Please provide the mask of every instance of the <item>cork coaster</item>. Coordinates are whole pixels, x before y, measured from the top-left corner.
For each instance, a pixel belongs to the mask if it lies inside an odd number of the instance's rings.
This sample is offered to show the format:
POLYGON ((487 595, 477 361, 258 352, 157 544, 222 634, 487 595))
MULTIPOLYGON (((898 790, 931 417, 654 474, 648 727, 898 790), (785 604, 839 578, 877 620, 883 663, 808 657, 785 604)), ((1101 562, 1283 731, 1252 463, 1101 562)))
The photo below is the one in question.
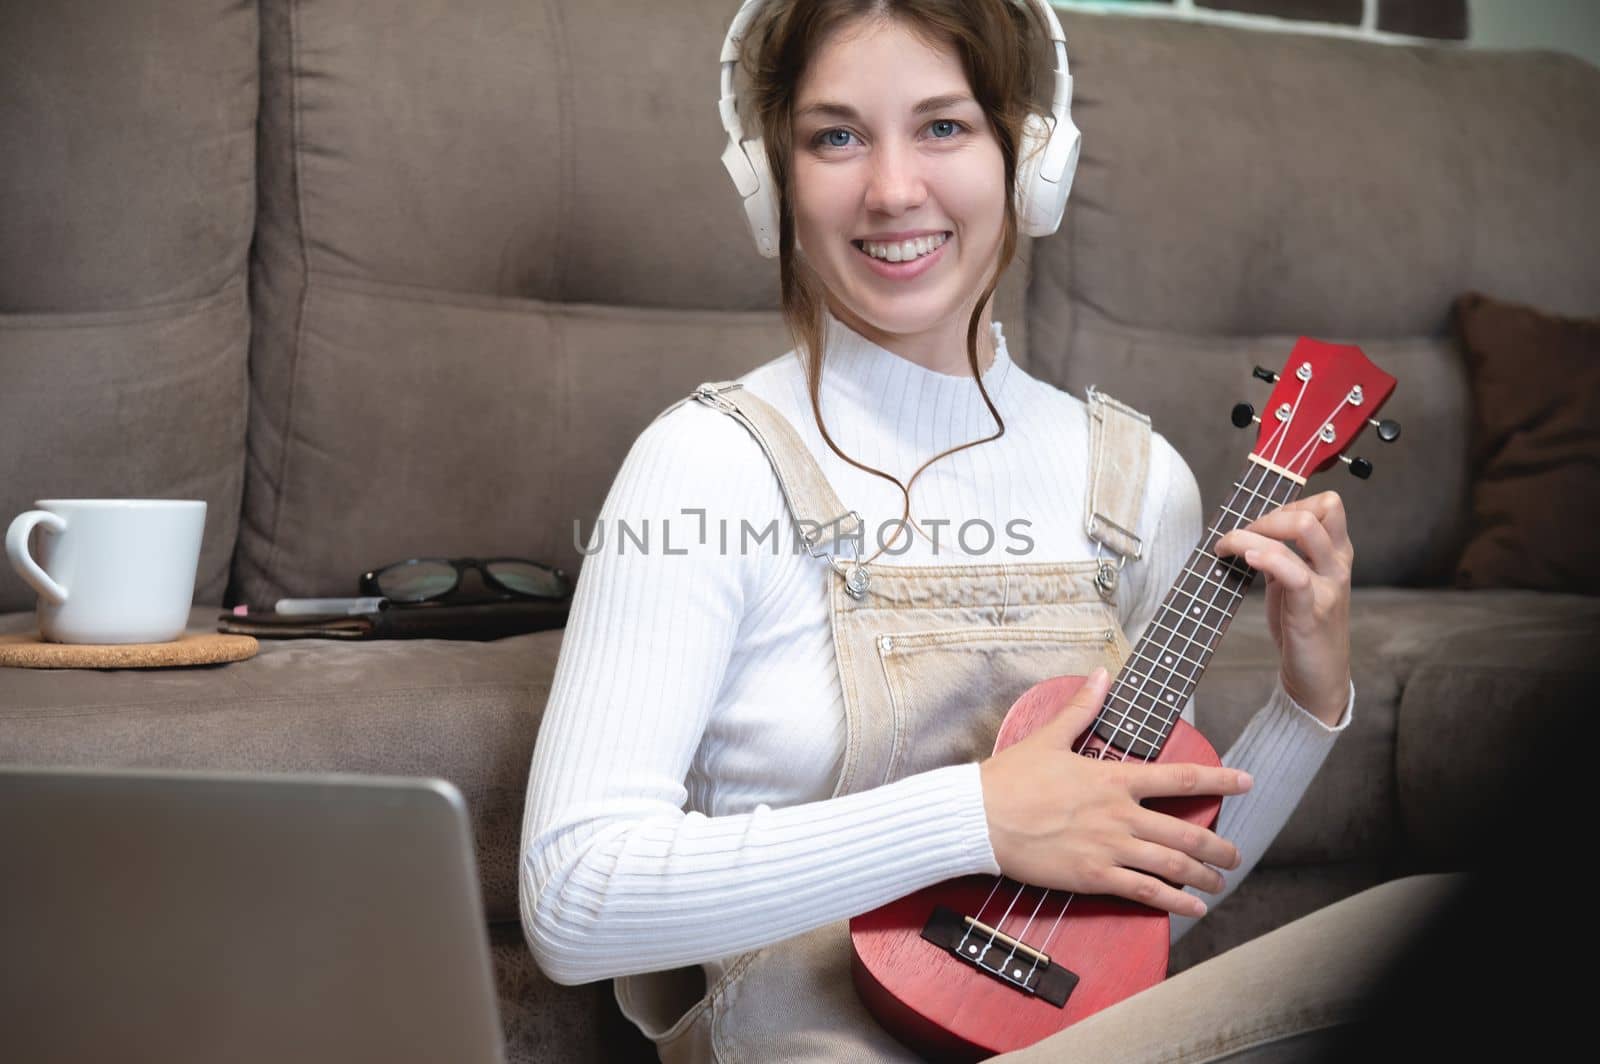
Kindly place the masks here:
POLYGON ((37 632, 0 635, 0 666, 35 668, 143 668, 199 665, 237 661, 256 656, 259 644, 255 637, 235 634, 187 632, 172 642, 111 645, 54 643, 42 641, 37 632))

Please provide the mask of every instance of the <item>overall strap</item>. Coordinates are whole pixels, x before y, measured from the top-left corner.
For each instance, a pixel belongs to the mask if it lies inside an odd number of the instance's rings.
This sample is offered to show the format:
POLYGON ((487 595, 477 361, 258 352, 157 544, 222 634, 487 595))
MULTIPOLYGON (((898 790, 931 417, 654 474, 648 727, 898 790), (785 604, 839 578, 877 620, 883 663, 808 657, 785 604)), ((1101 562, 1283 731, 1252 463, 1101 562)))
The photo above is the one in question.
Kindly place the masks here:
POLYGON ((1088 490, 1085 531, 1090 539, 1116 556, 1116 562, 1104 561, 1096 581, 1103 594, 1109 595, 1115 590, 1117 574, 1126 560, 1142 558, 1143 544, 1137 534, 1149 467, 1151 430, 1149 418, 1091 386, 1087 390, 1090 436, 1088 490))
POLYGON ((824 557, 824 548, 840 539, 854 540, 857 555, 864 540, 860 515, 845 508, 823 474, 822 470, 789 421, 775 408, 746 389, 740 381, 704 382, 688 397, 673 405, 672 409, 691 398, 731 416, 749 431, 769 459, 802 544, 815 557, 824 557))

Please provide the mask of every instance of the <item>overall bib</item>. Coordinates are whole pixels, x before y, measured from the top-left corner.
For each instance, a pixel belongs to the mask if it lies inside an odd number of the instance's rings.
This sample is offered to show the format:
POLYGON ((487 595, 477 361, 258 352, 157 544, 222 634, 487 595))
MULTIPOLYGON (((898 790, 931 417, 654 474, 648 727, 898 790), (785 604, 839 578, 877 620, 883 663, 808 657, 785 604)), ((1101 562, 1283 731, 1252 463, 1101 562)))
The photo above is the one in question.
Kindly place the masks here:
MULTIPOLYGON (((831 624, 849 737, 834 796, 858 792, 926 770, 988 757, 1006 711, 1025 690, 1050 676, 1087 674, 1100 665, 1114 673, 1130 650, 1115 607, 1121 563, 1142 553, 1136 534, 1150 452, 1149 420, 1092 389, 1087 532, 1114 556, 1066 562, 899 566, 842 562, 823 549, 860 532, 860 516, 847 512, 793 427, 775 409, 734 382, 702 384, 693 397, 735 418, 755 437, 771 463, 803 545, 829 569, 831 624)), ((654 1040, 666 1064, 762 1061, 915 1061, 920 1059, 883 1031, 859 1001, 852 983, 848 921, 840 921, 734 958, 709 990, 702 970, 690 968, 618 978, 615 990, 621 1009, 654 1040)))

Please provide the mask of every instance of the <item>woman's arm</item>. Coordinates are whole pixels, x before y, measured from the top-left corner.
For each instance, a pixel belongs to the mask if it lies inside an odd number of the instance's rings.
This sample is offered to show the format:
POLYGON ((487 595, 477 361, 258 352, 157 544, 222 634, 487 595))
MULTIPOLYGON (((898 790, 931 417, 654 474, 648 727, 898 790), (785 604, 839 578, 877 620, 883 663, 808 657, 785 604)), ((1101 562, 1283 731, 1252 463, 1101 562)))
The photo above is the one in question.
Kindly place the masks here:
MULTIPOLYGON (((1333 723, 1318 717, 1286 694, 1281 675, 1272 693, 1222 758, 1223 765, 1250 773, 1255 782, 1247 793, 1225 797, 1215 832, 1237 846, 1242 860, 1237 868, 1220 870, 1225 884, 1221 892, 1213 895, 1190 885, 1184 890, 1204 900, 1210 910, 1228 896, 1257 863, 1293 812, 1353 713, 1354 689, 1350 683, 1342 711, 1333 723)), ((1204 516, 1197 483, 1186 463, 1162 437, 1153 438, 1149 506, 1156 508, 1149 555, 1124 624, 1130 640, 1137 641, 1200 540, 1204 516)), ((1198 918, 1172 915, 1172 942, 1178 942, 1198 918)), ((1194 699, 1184 709, 1183 718, 1194 725, 1194 699)), ((1335 634, 1340 641, 1347 639, 1347 629, 1335 634)), ((1348 625, 1342 616, 1332 623, 1348 625)))
MULTIPOLYGON (((947 767, 858 794, 778 809, 759 804, 750 814, 711 817, 685 810, 685 782, 731 659, 741 623, 772 566, 789 564, 793 533, 769 464, 745 429, 721 413, 690 403, 657 420, 635 442, 600 512, 605 547, 585 560, 534 754, 523 829, 519 890, 524 934, 541 968, 554 980, 568 984, 695 963, 757 947, 869 909, 956 875, 998 871, 988 839, 976 764, 947 767), (780 522, 779 549, 721 550, 718 521, 762 527, 776 515, 780 522), (619 553, 617 535, 623 520, 633 529, 619 553), (647 526, 648 553, 636 545, 647 526)), ((792 712, 817 711, 804 692, 794 692, 792 712)))

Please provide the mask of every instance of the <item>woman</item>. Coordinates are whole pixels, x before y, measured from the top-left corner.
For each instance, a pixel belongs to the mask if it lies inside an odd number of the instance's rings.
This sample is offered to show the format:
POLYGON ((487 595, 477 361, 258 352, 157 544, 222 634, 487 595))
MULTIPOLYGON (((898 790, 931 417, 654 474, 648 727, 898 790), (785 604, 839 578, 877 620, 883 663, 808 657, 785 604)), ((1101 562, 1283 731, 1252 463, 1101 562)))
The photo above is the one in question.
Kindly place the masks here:
MULTIPOLYGON (((668 1059, 914 1059, 870 1020, 850 989, 846 919, 934 883, 975 873, 1136 900, 1171 913, 1174 940, 1250 870, 1299 800, 1352 711, 1347 622, 1351 550, 1339 497, 1327 492, 1279 509, 1217 545, 1266 576, 1282 682, 1215 770, 1103 762, 1071 749, 1202 531, 1197 485, 1180 456, 1126 407, 1096 395, 1087 406, 1013 364, 989 301, 1018 241, 1016 186, 1024 123, 1045 76, 1046 27, 1036 6, 1003 0, 773 0, 752 13, 743 54, 777 203, 783 305, 797 348, 740 379, 670 407, 637 439, 604 505, 580 583, 534 757, 523 843, 522 906, 528 942, 545 973, 565 984, 616 976, 619 1003, 668 1059), (1034 681, 1069 673, 1093 676, 1054 724, 994 756, 987 756, 1004 710, 1034 681), (1142 797, 1197 793, 1228 796, 1214 833, 1140 806, 1142 797)), ((1166 983, 1102 1013, 1145 1033, 1166 983)), ((1092 1047, 1089 1020, 1037 1047, 1092 1047)))

